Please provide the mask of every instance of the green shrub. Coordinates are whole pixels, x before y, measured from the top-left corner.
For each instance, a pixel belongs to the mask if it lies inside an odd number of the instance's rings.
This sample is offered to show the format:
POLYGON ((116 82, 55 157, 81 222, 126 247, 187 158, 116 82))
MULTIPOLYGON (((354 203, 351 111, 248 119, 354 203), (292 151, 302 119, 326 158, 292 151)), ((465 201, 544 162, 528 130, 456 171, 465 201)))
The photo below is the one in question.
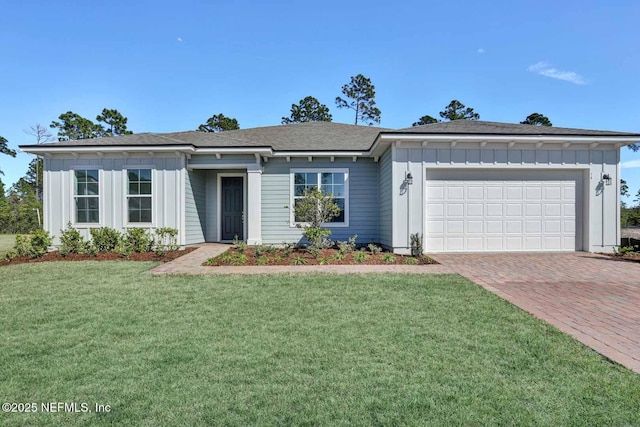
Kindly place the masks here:
POLYGON ((289 243, 284 242, 283 245, 282 255, 285 257, 289 257, 291 254, 293 250, 293 245, 289 243))
POLYGON ((333 255, 333 257, 334 259, 340 261, 338 260, 342 260, 347 256, 342 252, 338 252, 333 255))
POLYGON ((293 265, 302 265, 307 263, 307 262, 303 257, 299 256, 298 256, 294 258, 292 262, 293 265))
POLYGON ((165 227, 163 228, 159 228, 155 230, 155 246, 154 250, 157 255, 162 255, 169 251, 174 251, 178 249, 177 240, 178 230, 174 228, 165 227))
POLYGON ((331 234, 331 230, 322 228, 324 224, 329 222, 334 218, 340 214, 340 208, 333 200, 333 195, 325 193, 315 187, 304 189, 303 198, 297 199, 294 208, 294 213, 296 220, 301 221, 295 225, 302 229, 302 234, 310 245, 318 249, 322 249, 330 247, 331 243, 329 237, 331 234))
POLYGON ((151 251, 153 247, 153 240, 152 236, 148 233, 146 229, 140 228, 128 228, 124 237, 124 242, 131 252, 136 252, 140 253, 147 252, 151 251))
POLYGON ((262 257, 258 257, 256 263, 257 261, 257 265, 266 265, 268 262, 268 258, 263 256, 262 257))
POLYGON ((373 243, 371 243, 368 245, 368 249, 372 254, 376 254, 381 252, 382 250, 381 248, 373 243))
POLYGON ((327 257, 320 257, 318 260, 318 264, 321 265, 325 265, 329 263, 329 258, 327 257))
POLYGON ((364 262, 368 257, 367 256, 364 252, 357 252, 353 257, 355 262, 360 263, 364 262))
POLYGON ((267 250, 266 246, 262 245, 258 245, 254 246, 254 255, 257 259, 258 258, 264 255, 267 251, 267 250))
POLYGON ((122 240, 122 234, 116 230, 108 227, 103 227, 97 228, 90 229, 90 233, 92 238, 92 244, 97 252, 114 252, 122 240))
POLYGON ((356 247, 357 234, 353 235, 355 236, 349 237, 347 241, 337 241, 336 244, 338 249, 340 253, 345 254, 349 253, 354 251, 356 247))
POLYGON ((236 235, 234 235, 233 243, 239 253, 244 254, 247 248, 247 243, 244 241, 239 240, 237 233, 236 235))
POLYGON ((409 257, 405 259, 405 264, 410 265, 415 265, 419 262, 418 261, 415 257, 409 257))
POLYGON ((89 252, 90 246, 89 242, 85 240, 78 230, 72 227, 71 223, 69 222, 66 229, 60 231, 60 240, 61 244, 59 250, 60 254, 63 256, 70 254, 81 254, 89 252))
POLYGON ((38 258, 46 254, 49 246, 51 247, 52 239, 48 232, 40 229, 34 231, 31 235, 17 235, 13 249, 6 256, 7 259, 11 259, 20 256, 27 256, 33 258, 38 258))
POLYGON ((421 234, 417 233, 410 235, 411 247, 411 255, 414 257, 418 257, 422 256, 423 252, 423 239, 421 234))
POLYGON ((382 261, 386 263, 391 263, 395 262, 396 259, 394 255, 390 253, 386 253, 381 256, 382 261))

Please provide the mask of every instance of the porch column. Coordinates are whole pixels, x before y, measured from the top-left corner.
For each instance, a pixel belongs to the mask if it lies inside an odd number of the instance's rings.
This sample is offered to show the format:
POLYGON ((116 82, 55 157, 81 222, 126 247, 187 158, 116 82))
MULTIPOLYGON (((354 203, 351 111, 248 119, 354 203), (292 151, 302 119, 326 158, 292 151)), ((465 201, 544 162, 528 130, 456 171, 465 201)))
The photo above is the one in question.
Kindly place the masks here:
POLYGON ((257 245, 262 243, 261 232, 261 177, 262 171, 259 165, 247 168, 247 212, 245 216, 247 221, 247 245, 257 245))

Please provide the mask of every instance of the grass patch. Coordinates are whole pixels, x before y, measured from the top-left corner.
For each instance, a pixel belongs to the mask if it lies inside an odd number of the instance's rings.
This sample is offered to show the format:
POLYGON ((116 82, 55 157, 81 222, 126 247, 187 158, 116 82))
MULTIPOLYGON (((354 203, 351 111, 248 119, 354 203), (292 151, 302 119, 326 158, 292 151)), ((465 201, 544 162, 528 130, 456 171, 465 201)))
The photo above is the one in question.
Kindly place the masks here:
POLYGON ((313 275, 295 276, 152 277, 147 273, 153 262, 99 262, 22 264, 3 267, 0 288, 0 391, 3 402, 95 402, 111 405, 111 413, 0 414, 0 425, 98 424, 151 425, 340 425, 401 424, 424 425, 639 425, 640 378, 459 276, 378 275, 354 276, 313 275))
POLYGON ((0 259, 4 258, 4 257, 8 251, 9 252, 13 247, 15 243, 15 236, 17 235, 11 234, 0 234, 0 259))

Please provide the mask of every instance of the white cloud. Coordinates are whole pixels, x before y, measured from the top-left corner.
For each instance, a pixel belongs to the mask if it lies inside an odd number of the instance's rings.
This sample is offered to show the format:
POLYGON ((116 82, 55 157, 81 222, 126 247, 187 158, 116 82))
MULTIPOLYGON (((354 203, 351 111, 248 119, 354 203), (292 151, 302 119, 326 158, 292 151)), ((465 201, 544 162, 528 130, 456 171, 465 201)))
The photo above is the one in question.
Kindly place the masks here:
POLYGON ((632 168, 640 168, 640 159, 638 159, 634 160, 624 161, 620 163, 620 167, 623 168, 627 169, 632 168))
POLYGON ((528 71, 548 77, 561 80, 580 85, 584 85, 587 84, 586 80, 580 75, 574 72, 570 71, 565 71, 559 70, 555 68, 550 64, 545 62, 539 62, 535 64, 528 67, 528 71))
POLYGON ((479 48, 477 52, 480 54, 481 54, 485 53, 485 49, 483 48, 479 48))
POLYGON ((178 37, 177 40, 178 42, 182 42, 184 40, 180 37, 178 37))

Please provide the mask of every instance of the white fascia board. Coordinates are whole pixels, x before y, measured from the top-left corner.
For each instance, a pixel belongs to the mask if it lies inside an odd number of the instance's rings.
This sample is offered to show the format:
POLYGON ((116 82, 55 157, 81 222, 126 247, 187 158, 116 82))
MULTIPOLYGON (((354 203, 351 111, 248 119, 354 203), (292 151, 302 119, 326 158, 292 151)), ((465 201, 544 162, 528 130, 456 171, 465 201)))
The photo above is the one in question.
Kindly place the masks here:
POLYGON ((286 152, 282 151, 282 152, 273 153, 273 157, 334 157, 344 157, 365 156, 369 156, 369 153, 366 151, 342 151, 338 152, 334 151, 319 151, 299 152, 301 151, 293 152, 286 152))
POLYGON ((440 141, 449 142, 453 140, 460 142, 477 142, 481 141, 498 142, 509 142, 514 141, 518 143, 530 143, 535 144, 540 142, 547 143, 585 143, 616 144, 623 143, 626 145, 640 142, 640 138, 628 136, 584 136, 562 135, 460 135, 450 134, 446 135, 440 134, 429 135, 421 134, 409 135, 383 134, 379 136, 379 141, 394 141, 398 140, 415 141, 440 141))
POLYGON ((36 154, 43 154, 48 153, 52 154, 59 153, 74 153, 78 154, 85 153, 104 153, 141 152, 147 153, 151 152, 170 152, 193 153, 197 151, 194 147, 186 146, 166 146, 161 146, 80 146, 76 147, 68 146, 61 147, 51 146, 31 147, 21 148, 21 151, 36 154))
POLYGON ((222 154, 220 155, 229 154, 258 154, 264 156, 271 156, 274 152, 269 148, 239 148, 229 147, 227 148, 196 148, 195 151, 196 154, 222 154))

